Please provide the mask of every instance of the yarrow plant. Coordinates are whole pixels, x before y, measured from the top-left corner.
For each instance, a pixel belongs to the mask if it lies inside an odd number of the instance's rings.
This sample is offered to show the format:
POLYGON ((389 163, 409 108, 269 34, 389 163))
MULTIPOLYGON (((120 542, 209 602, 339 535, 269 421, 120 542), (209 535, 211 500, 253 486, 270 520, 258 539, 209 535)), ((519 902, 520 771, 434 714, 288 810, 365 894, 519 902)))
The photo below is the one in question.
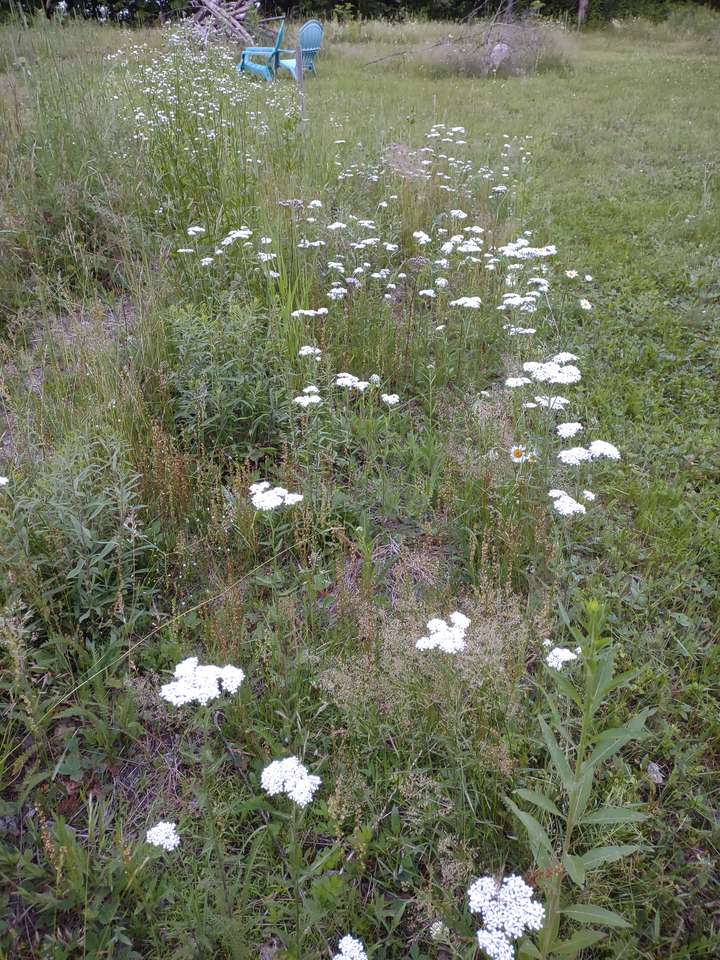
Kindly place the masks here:
POLYGON ((509 875, 501 883, 491 876, 485 876, 476 880, 468 889, 468 902, 470 911, 481 915, 484 927, 477 932, 478 944, 492 960, 504 960, 515 957, 512 941, 522 937, 526 931, 538 931, 542 929, 545 913, 544 906, 533 898, 534 891, 519 875, 509 875))
POLYGON ((315 793, 321 784, 321 778, 310 773, 297 757, 293 756, 288 758, 271 762, 263 771, 261 777, 261 784, 264 790, 271 796, 284 794, 300 807, 304 808, 311 802, 315 793))
POLYGON ((471 622, 469 618, 457 610, 449 616, 448 621, 437 618, 432 619, 427 623, 428 635, 417 640, 416 648, 420 650, 430 650, 437 649, 450 654, 461 652, 465 649, 465 635, 471 622))
POLYGON ((177 664, 174 671, 174 680, 160 688, 160 697, 176 706, 194 703, 205 705, 225 692, 233 694, 240 688, 245 676, 241 669, 230 665, 220 667, 213 665, 200 665, 197 657, 190 657, 177 664))
POLYGON ((146 842, 154 846, 160 847, 167 851, 171 851, 177 848, 181 841, 175 822, 161 821, 153 827, 147 830, 146 837, 146 842))
POLYGON ((283 487, 272 487, 269 481, 262 481, 251 485, 249 489, 251 501, 258 511, 268 512, 283 506, 291 506, 303 501, 303 494, 291 493, 283 487))
MULTIPOLYGON (((542 737, 557 778, 558 790, 516 789, 517 795, 555 821, 550 831, 532 814, 508 798, 504 801, 525 829, 545 897, 546 918, 540 934, 528 955, 543 960, 560 956, 573 958, 605 937, 602 927, 628 927, 626 920, 613 911, 584 902, 568 902, 564 890, 566 878, 578 888, 584 889, 586 874, 640 850, 636 844, 608 845, 601 843, 582 852, 577 846, 586 844, 596 830, 606 824, 629 825, 643 821, 647 815, 631 807, 593 805, 596 770, 625 745, 645 735, 644 723, 652 711, 645 709, 622 725, 607 726, 599 716, 610 695, 628 685, 635 675, 631 672, 614 675, 614 652, 611 639, 603 633, 604 613, 599 603, 591 601, 586 604, 585 631, 575 628, 561 607, 565 627, 575 641, 576 647, 551 646, 546 656, 546 673, 554 690, 543 691, 550 708, 551 723, 539 718, 542 737), (584 924, 565 940, 560 935, 561 919, 584 924), (566 675, 562 667, 576 660, 580 669, 566 675), (557 702, 555 692, 568 702, 561 707, 557 702)), ((508 956, 500 952, 501 944, 487 940, 482 946, 494 960, 508 956)), ((485 888, 476 888, 481 902, 485 888)))
POLYGON ((338 952, 333 956, 333 960, 368 960, 367 954, 362 942, 350 935, 343 936, 338 944, 338 952))

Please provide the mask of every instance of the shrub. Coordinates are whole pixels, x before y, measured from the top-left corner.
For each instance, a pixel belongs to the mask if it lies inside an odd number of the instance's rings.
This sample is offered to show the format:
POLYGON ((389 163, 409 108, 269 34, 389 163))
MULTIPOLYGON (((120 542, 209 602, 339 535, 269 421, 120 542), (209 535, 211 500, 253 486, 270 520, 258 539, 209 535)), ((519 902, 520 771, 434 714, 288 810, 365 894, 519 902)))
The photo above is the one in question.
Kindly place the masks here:
POLYGON ((470 28, 455 36, 448 35, 445 39, 420 51, 417 61, 436 75, 485 76, 497 74, 516 75, 551 69, 568 69, 573 48, 573 42, 569 34, 561 25, 535 19, 510 23, 487 23, 470 28))

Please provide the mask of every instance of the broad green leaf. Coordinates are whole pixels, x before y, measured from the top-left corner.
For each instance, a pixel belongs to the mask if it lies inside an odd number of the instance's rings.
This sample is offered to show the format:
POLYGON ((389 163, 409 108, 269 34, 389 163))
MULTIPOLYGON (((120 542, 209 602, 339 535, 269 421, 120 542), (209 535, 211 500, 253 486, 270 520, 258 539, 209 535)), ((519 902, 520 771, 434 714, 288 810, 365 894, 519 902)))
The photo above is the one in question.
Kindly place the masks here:
POLYGON ((550 754, 553 763, 567 791, 570 792, 575 788, 575 780, 566 757, 564 753, 559 746, 553 732, 543 718, 539 720, 544 741, 550 754))
POLYGON ((564 915, 581 923, 586 923, 619 928, 628 928, 630 925, 622 916, 610 910, 589 904, 575 904, 565 908, 561 911, 564 915))
POLYGON ((530 960, 542 960, 542 955, 536 946, 531 941, 526 938, 524 938, 521 942, 518 948, 518 957, 520 958, 527 957, 532 959, 530 960))
POLYGON ((551 953, 558 956, 571 958, 577 955, 580 951, 593 945, 606 937, 606 935, 603 931, 591 930, 579 930, 572 935, 568 940, 562 941, 557 941, 551 945, 551 953))
POLYGON ((579 886, 583 888, 585 880, 585 864, 583 858, 573 855, 567 854, 563 854, 562 861, 570 877, 579 886))
POLYGON ((636 845, 618 845, 598 847, 585 853, 581 858, 586 870, 596 869, 606 863, 614 862, 639 850, 641 846, 636 845))
POLYGON ((589 813, 580 820, 580 824, 617 824, 637 822, 641 822, 647 819, 649 814, 624 807, 605 806, 589 813))
POLYGON ((646 734, 644 727, 645 721, 653 711, 647 708, 622 726, 603 731, 596 739, 596 744, 587 762, 593 766, 613 755, 624 745, 634 739, 638 739, 646 734))
POLYGON ((563 817, 562 813, 553 802, 543 794, 535 790, 524 788, 518 788, 514 792, 529 802, 542 809, 559 817, 563 817))
POLYGON ((537 847, 542 847, 550 853, 553 852, 552 844, 547 834, 544 829, 534 816, 522 810, 511 800, 505 797, 505 802, 510 809, 522 823, 528 834, 531 844, 537 847))
POLYGON ((549 669, 559 690, 580 708, 582 707, 582 699, 579 692, 568 679, 560 671, 549 669))

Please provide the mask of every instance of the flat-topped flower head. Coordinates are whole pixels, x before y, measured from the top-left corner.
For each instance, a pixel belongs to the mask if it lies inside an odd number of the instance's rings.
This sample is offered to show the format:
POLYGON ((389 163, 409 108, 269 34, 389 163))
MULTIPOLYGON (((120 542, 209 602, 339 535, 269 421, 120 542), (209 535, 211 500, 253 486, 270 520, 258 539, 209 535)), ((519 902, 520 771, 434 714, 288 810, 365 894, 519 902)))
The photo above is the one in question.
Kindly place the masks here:
POLYGON ((160 821, 153 827, 149 829, 146 834, 146 842, 154 846, 158 846, 168 851, 174 850, 180 843, 180 839, 175 822, 160 821))
POLYGON ((306 410, 308 407, 320 405, 322 403, 322 399, 317 393, 313 392, 309 393, 303 392, 304 394, 294 397, 292 402, 306 410))
POLYGON ((560 672, 566 664, 571 662, 577 659, 580 651, 577 647, 575 651, 565 648, 556 646, 549 651, 545 659, 546 664, 552 669, 560 672))
POLYGON ((178 706, 194 703, 205 705, 225 692, 233 694, 240 688, 245 676, 241 669, 230 665, 220 667, 213 665, 200 665, 197 657, 189 657, 177 664, 174 671, 174 681, 161 686, 160 697, 173 705, 178 706))
POLYGON ((579 446, 560 451, 557 456, 560 461, 566 465, 577 465, 583 462, 590 460, 591 456, 588 450, 583 447, 579 446))
POLYGON ((350 935, 346 935, 339 941, 338 948, 338 952, 333 956, 333 960, 368 960, 366 951, 362 942, 350 935))
POLYGON ((586 514, 586 507, 577 501, 563 490, 554 489, 549 491, 549 495, 553 501, 553 507, 557 513, 563 516, 572 516, 578 514, 586 514))
POLYGON ((395 394, 387 394, 383 393, 381 396, 381 401, 389 407, 397 405, 400 401, 399 395, 395 394))
POLYGON ((317 347, 310 345, 304 345, 299 348, 298 355, 300 357, 310 357, 319 361, 323 352, 317 347))
POLYGON ((588 449, 591 459, 606 458, 616 460, 621 460, 619 449, 607 441, 597 440, 590 443, 588 449))
POLYGON ((539 931, 544 924, 545 910, 542 904, 533 899, 534 890, 518 875, 509 875, 501 883, 489 876, 481 877, 472 884, 468 890, 469 910, 481 915, 485 927, 478 932, 478 944, 492 959, 504 960, 515 955, 511 941, 520 938, 527 931, 539 931))
POLYGON ((262 511, 270 511, 282 506, 291 506, 303 501, 303 494, 291 493, 283 487, 272 487, 269 481, 262 481, 251 485, 249 489, 251 500, 256 509, 262 511))
POLYGON ((465 649, 465 636, 471 620, 457 610, 449 616, 447 621, 438 618, 434 618, 427 622, 428 636, 417 639, 416 648, 420 650, 430 650, 437 649, 450 654, 461 652, 465 649))
POLYGON ((261 775, 261 786, 272 797, 283 793, 301 807, 307 806, 313 798, 314 794, 321 784, 321 778, 310 773, 297 757, 293 756, 282 760, 275 760, 265 767, 261 775))
POLYGON ((449 305, 453 307, 462 307, 472 309, 479 309, 482 304, 481 298, 478 296, 464 296, 450 302, 449 305))
POLYGON ((565 422, 557 425, 556 428, 556 433, 563 439, 569 439, 571 438, 584 429, 580 422, 565 422))

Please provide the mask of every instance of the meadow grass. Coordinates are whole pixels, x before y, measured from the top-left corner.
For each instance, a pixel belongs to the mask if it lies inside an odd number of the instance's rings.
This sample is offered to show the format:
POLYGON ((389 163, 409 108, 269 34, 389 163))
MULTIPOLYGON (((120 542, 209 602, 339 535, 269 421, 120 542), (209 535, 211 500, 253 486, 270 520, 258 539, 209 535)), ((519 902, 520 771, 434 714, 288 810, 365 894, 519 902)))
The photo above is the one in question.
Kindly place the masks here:
POLYGON ((632 21, 566 38, 567 62, 523 77, 438 77, 421 52, 462 27, 456 24, 335 23, 302 105, 290 81, 268 87, 235 77, 233 48, 167 42, 171 31, 128 31, 79 23, 3 27, 0 84, 0 271, 3 338, 1 501, 3 725, 0 759, 4 948, 9 957, 329 957, 350 932, 377 958, 475 957, 478 919, 467 912, 466 888, 477 875, 524 874, 552 918, 523 955, 692 959, 717 956, 718 538, 718 133, 720 64, 711 44, 718 18, 677 12, 671 28, 632 21), (577 355, 582 381, 558 388, 585 432, 563 444, 554 433, 558 414, 522 405, 554 387, 504 388, 505 379, 562 350, 577 355), (168 705, 158 691, 185 657, 243 668, 243 687, 206 707, 168 705), (296 754, 323 783, 306 809, 262 792, 264 766, 296 754), (428 620, 457 610, 471 618, 464 649, 457 656, 415 648, 428 620), (592 746, 632 724, 593 771, 592 807, 625 809, 584 823, 577 788, 592 746), (302 503, 267 514, 252 508, 248 486, 262 479, 303 494, 302 503), (563 468, 557 451, 599 438, 618 446, 622 458, 563 468), (470 224, 482 228, 482 249, 438 264, 441 244, 470 224), (498 250, 528 230, 532 245, 556 244, 558 254, 523 263, 498 250), (177 822, 181 846, 164 853, 143 841, 156 821, 177 822), (548 285, 533 314, 497 309, 505 293, 524 293, 548 285), (566 674, 544 667, 545 641, 583 653, 566 674), (587 507, 583 516, 559 517, 547 494, 562 486, 587 507), (361 391, 332 386, 339 371, 381 380, 361 391), (587 692, 616 666, 621 679, 589 709, 587 692), (304 410, 292 400, 312 383, 324 402, 304 410), (614 914, 562 915, 573 900, 614 914), (514 443, 537 453, 519 465, 509 459, 514 443), (449 306, 461 296, 481 296, 480 310, 449 306), (508 335, 507 323, 537 328, 533 337, 508 335), (298 357, 302 345, 319 347, 322 359, 298 357), (556 736, 574 771, 552 754, 556 736), (331 282, 348 291, 331 301, 331 282))

